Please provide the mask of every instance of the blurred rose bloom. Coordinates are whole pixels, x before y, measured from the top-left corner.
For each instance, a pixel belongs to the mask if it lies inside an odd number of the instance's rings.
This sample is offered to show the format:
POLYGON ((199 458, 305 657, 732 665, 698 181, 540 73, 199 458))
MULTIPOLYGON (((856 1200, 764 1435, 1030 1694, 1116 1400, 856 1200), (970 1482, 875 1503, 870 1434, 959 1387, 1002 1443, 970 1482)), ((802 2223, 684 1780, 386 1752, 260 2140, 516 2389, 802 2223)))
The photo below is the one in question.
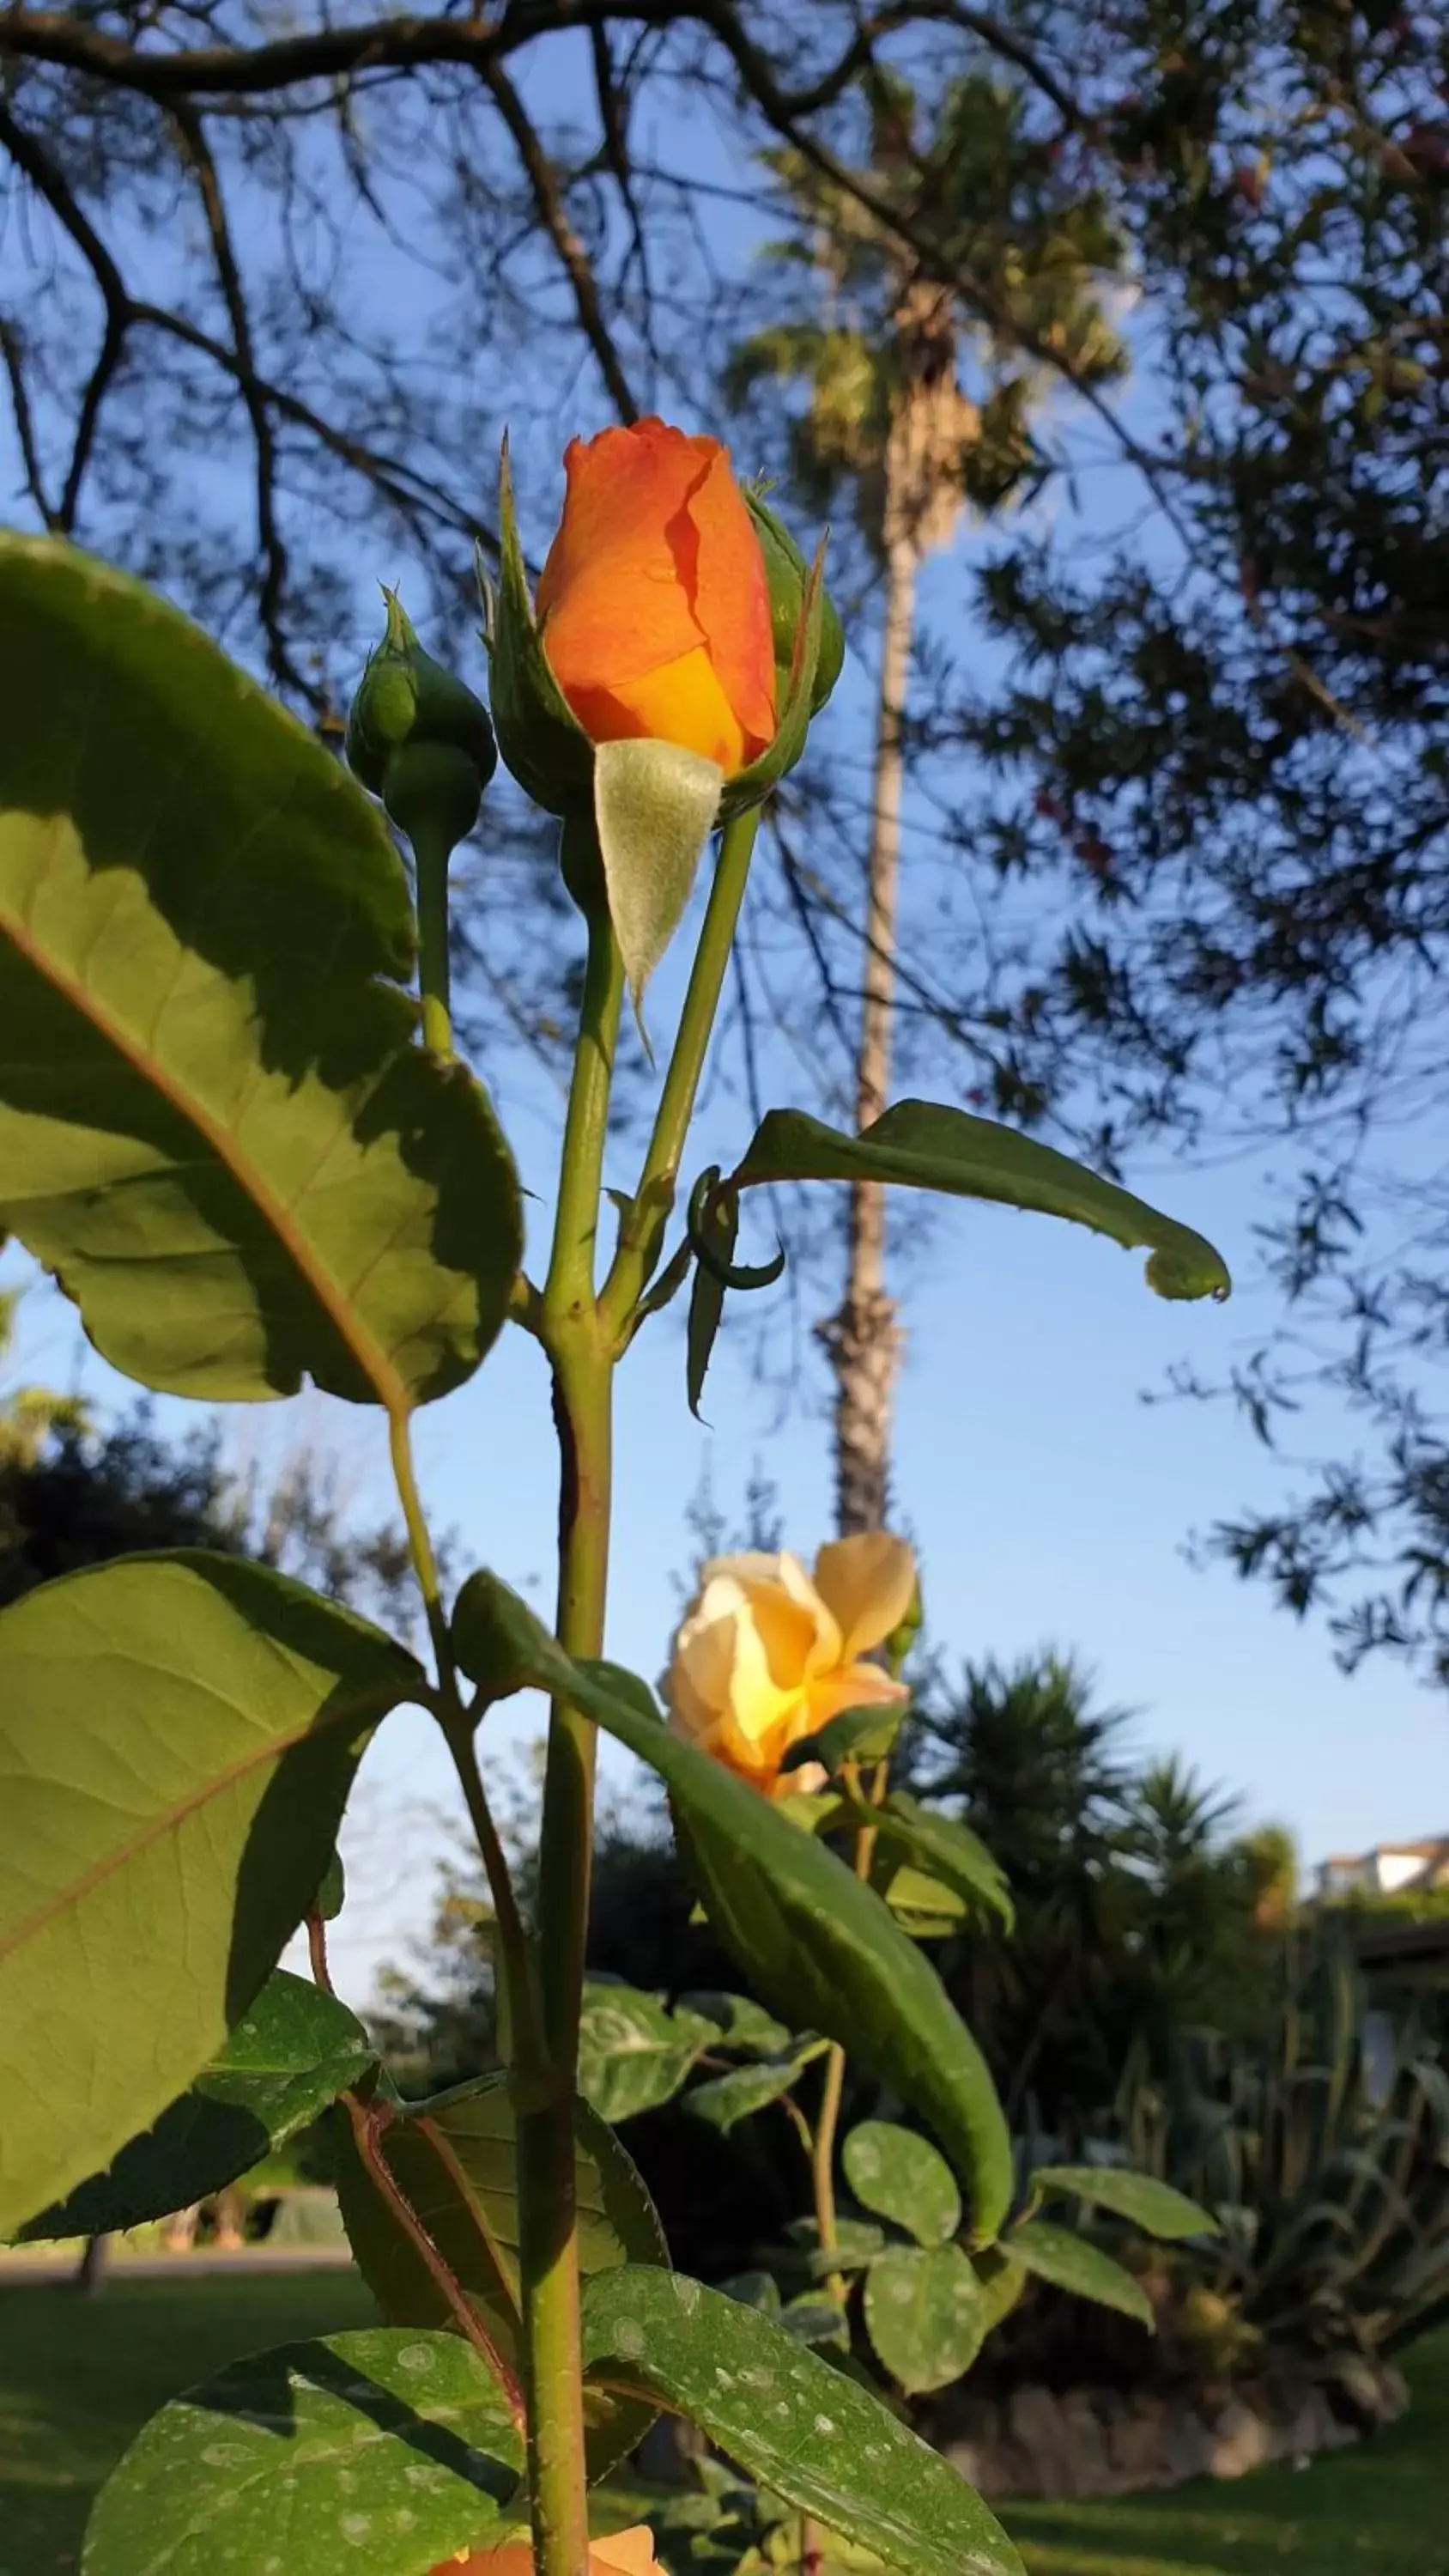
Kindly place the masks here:
POLYGON ((675 1637, 665 1687, 673 1727, 771 1798, 818 1786, 824 1775, 815 1765, 781 1773, 789 1749, 848 1708, 903 1704, 908 1689, 865 1658, 902 1624, 916 1593, 916 1564, 910 1546, 881 1532, 826 1544, 817 1556, 812 1580, 794 1554, 744 1553, 711 1561, 675 1637))

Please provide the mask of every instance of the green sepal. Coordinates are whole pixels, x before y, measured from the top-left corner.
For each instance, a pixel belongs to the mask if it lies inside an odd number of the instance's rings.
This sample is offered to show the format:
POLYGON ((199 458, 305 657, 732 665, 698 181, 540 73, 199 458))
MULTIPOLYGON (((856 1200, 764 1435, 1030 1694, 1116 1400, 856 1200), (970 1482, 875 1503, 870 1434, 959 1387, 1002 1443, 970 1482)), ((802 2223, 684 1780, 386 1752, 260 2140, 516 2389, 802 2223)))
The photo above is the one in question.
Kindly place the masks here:
POLYGON ((687 1394, 691 1412, 702 1421, 699 1405, 717 1334, 722 1321, 726 1290, 753 1292, 773 1286, 783 1274, 787 1257, 782 1245, 768 1263, 742 1266, 733 1261, 739 1221, 738 1197, 721 1187, 717 1165, 702 1171, 690 1195, 686 1221, 687 1242, 695 1257, 687 1330, 687 1394))
POLYGON ((686 1385, 690 1413, 701 1422, 700 1403, 716 1340, 723 1318, 725 1285, 738 1233, 738 1200, 732 1196, 720 1198, 699 1195, 718 1179, 717 1167, 703 1174, 690 1201, 689 1240, 696 1257, 691 1282, 686 1341, 686 1385), (708 1241, 711 1257, 701 1258, 701 1247, 708 1241))
POLYGON ((491 661, 491 703, 499 748, 508 769, 535 804, 558 816, 593 812, 595 749, 569 708, 553 674, 535 620, 517 524, 506 438, 501 455, 499 491, 500 577, 494 611, 486 636, 491 661))
POLYGON ((826 541, 822 538, 805 587, 787 685, 779 711, 776 735, 765 751, 726 785, 721 807, 721 821, 762 803, 781 778, 796 766, 803 753, 813 710, 813 694, 821 652, 824 611, 823 571, 826 541))
POLYGON ((640 1031, 644 990, 683 916, 718 810, 724 774, 716 763, 676 744, 656 739, 629 739, 599 743, 594 752, 594 817, 609 909, 640 1031))
MULTIPOLYGON (((744 487, 744 499, 753 519, 764 559, 771 607, 772 633, 777 671, 788 689, 811 567, 792 533, 768 506, 759 490, 744 487)), ((818 714, 833 692, 843 667, 846 643, 840 618, 828 591, 822 590, 820 640, 810 699, 810 714, 818 714)))

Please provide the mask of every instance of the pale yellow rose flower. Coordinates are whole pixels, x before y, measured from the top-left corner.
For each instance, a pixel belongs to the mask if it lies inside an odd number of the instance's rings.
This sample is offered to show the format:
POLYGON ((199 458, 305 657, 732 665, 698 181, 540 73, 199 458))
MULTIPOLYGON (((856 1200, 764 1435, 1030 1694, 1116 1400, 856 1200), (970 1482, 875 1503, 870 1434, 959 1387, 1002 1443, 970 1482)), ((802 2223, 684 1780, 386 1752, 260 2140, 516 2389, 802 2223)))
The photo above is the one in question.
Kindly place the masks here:
POLYGON ((909 1692, 864 1658, 900 1626, 916 1593, 916 1564, 911 1547, 883 1532, 828 1543, 818 1552, 812 1580, 794 1554, 749 1552, 710 1561, 674 1640, 665 1687, 672 1727, 772 1798, 817 1785, 823 1774, 812 1766, 782 1774, 781 1765, 790 1748, 848 1708, 903 1704, 909 1692))
MULTIPOLYGON (((591 2541, 589 2551, 589 2576, 663 2576, 654 2553, 653 2535, 648 2526, 639 2526, 606 2539, 591 2541)), ((464 2552, 431 2571, 433 2576, 452 2576, 455 2569, 462 2568, 467 2576, 533 2576, 534 2560, 531 2545, 519 2540, 476 2552, 464 2552)))

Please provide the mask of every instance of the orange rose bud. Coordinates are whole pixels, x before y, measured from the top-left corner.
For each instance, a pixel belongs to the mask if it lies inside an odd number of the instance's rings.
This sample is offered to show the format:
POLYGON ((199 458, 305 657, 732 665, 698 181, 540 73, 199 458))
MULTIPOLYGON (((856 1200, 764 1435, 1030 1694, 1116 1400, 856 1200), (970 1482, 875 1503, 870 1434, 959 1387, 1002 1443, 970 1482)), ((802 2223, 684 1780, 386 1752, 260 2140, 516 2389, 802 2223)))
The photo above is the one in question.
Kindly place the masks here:
POLYGON ((653 418, 568 445, 566 505, 536 593, 540 635, 551 671, 576 721, 595 744, 639 737, 668 742, 713 761, 732 779, 770 747, 778 728, 770 595, 761 543, 723 446, 711 437, 690 436, 653 418))

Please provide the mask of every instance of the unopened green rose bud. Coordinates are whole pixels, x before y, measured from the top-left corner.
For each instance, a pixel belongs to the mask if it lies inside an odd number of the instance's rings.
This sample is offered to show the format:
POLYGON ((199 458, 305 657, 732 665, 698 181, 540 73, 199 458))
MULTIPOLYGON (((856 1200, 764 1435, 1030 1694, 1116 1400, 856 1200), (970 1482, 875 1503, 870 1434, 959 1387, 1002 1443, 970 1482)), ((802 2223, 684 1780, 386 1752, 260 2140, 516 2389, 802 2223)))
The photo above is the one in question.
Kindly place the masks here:
POLYGON ((380 797, 390 817, 414 844, 453 848, 476 823, 483 792, 498 762, 489 714, 474 693, 423 650, 395 592, 385 591, 387 623, 384 639, 369 658, 349 714, 345 748, 349 765, 364 786, 380 797))
MULTIPOLYGON (((770 600, 774 656, 783 681, 791 666, 811 567, 791 533, 755 492, 747 490, 745 495, 764 556, 770 600)), ((822 601, 820 646, 811 698, 811 715, 818 713, 831 695, 843 668, 845 641, 840 619, 827 590, 822 601)))

